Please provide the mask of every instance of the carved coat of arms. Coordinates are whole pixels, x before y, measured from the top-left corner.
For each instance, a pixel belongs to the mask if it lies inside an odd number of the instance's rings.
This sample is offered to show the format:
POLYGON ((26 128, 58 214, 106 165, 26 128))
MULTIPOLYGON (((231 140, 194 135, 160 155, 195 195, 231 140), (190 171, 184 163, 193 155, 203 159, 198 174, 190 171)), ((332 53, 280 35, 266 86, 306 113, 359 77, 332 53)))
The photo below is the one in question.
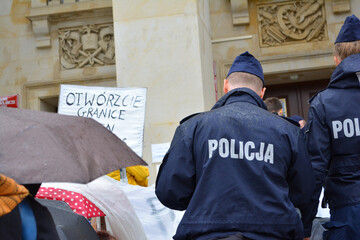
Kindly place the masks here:
POLYGON ((307 0, 305 1, 299 1, 283 2, 275 4, 266 4, 258 6, 258 18, 260 38, 260 46, 263 47, 275 46, 290 43, 300 42, 319 41, 327 38, 326 25, 326 18, 324 4, 324 0, 307 0))
POLYGON ((114 35, 112 25, 102 26, 88 25, 90 26, 84 26, 79 28, 63 30, 59 31, 60 55, 60 61, 63 69, 81 68, 87 66, 111 64, 115 64, 115 56, 114 35))

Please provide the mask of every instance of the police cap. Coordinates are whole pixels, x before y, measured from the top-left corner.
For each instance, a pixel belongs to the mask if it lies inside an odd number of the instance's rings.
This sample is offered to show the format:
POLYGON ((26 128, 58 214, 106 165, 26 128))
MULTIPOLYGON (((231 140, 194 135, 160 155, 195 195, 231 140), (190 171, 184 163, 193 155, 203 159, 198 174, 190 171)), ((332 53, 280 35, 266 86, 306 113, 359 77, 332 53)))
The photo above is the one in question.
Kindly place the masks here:
POLYGON ((244 72, 249 73, 255 75, 261 79, 263 83, 263 85, 265 85, 264 80, 263 70, 261 65, 259 61, 252 55, 247 51, 243 53, 236 57, 228 73, 226 79, 231 73, 236 72, 244 72))
POLYGON ((351 42, 355 41, 360 40, 360 21, 355 15, 351 15, 346 18, 344 23, 340 30, 340 31, 336 39, 335 44, 337 43, 344 42, 351 42))

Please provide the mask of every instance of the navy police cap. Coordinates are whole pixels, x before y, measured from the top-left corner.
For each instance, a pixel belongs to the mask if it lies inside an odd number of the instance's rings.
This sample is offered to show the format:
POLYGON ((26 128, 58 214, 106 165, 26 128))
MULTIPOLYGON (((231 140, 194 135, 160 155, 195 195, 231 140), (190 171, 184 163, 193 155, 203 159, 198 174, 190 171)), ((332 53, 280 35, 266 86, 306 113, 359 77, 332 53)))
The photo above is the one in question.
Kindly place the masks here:
POLYGON ((226 79, 229 75, 234 72, 244 72, 249 73, 255 75, 261 79, 263 83, 263 85, 265 85, 264 80, 263 70, 261 65, 259 61, 252 55, 247 51, 243 53, 236 57, 228 73, 226 79))
POLYGON ((346 18, 344 23, 340 30, 340 31, 336 39, 335 43, 346 42, 351 42, 355 41, 360 40, 360 21, 355 15, 351 15, 346 18))

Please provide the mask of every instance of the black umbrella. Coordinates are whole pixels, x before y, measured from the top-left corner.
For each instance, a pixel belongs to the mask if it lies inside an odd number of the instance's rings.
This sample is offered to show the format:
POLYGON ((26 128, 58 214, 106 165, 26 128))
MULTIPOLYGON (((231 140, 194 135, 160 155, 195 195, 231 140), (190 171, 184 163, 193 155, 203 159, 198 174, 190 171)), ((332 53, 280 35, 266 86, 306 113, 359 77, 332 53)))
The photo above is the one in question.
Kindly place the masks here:
POLYGON ((75 240, 79 239, 94 240, 99 240, 98 236, 93 228, 86 218, 73 212, 69 206, 65 202, 41 199, 35 199, 44 206, 47 207, 54 221, 60 240, 75 240))

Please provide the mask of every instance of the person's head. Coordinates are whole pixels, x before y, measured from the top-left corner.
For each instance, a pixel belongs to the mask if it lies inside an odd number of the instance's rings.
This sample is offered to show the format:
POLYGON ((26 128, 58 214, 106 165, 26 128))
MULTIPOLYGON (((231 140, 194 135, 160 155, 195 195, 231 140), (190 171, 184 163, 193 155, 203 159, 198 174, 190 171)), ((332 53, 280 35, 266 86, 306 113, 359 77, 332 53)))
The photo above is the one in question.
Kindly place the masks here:
POLYGON ((283 107, 281 101, 276 97, 269 97, 271 98, 267 98, 264 100, 265 104, 266 105, 269 112, 276 113, 281 116, 283 115, 283 107))
POLYGON ((265 92, 264 81, 263 70, 259 61, 252 55, 246 51, 235 58, 235 59, 224 82, 224 92, 226 93, 234 89, 243 87, 248 88, 252 90, 258 94, 262 99, 265 92))
POLYGON ((343 60, 347 57, 354 54, 359 54, 360 52, 360 20, 354 15, 347 17, 342 27, 341 28, 339 33, 336 39, 334 49, 334 60, 337 66, 343 60))
POLYGON ((306 123, 306 122, 303 118, 303 120, 298 121, 301 129, 304 127, 305 127, 306 123))
POLYGON ((116 240, 116 238, 108 232, 103 230, 100 230, 96 231, 96 232, 100 240, 116 240))

